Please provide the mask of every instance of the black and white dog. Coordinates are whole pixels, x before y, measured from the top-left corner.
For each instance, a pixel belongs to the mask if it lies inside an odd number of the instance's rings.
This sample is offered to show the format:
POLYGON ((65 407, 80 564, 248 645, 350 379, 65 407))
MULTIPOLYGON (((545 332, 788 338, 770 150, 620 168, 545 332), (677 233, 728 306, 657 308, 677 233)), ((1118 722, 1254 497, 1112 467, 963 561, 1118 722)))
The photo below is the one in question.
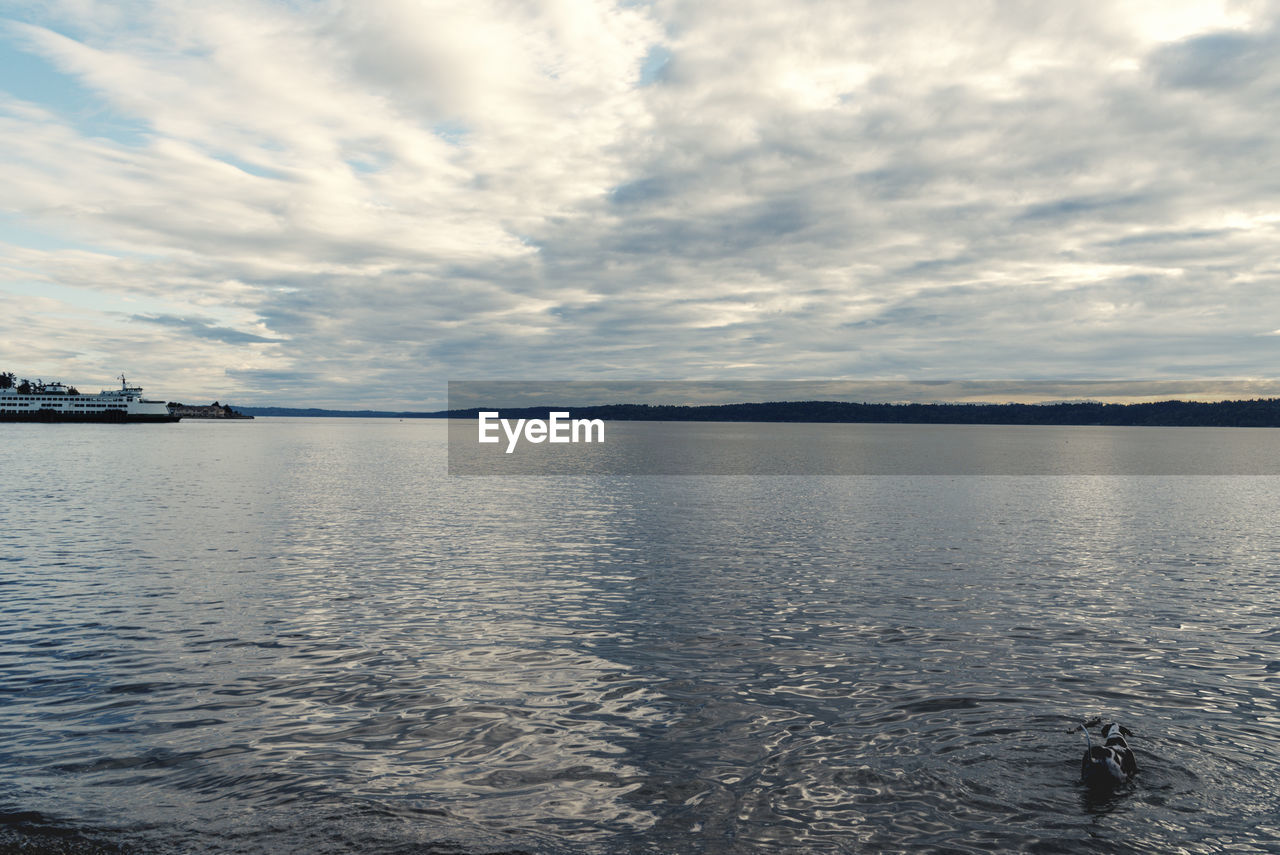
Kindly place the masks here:
POLYGON ((1100 723, 1101 718, 1080 724, 1078 728, 1084 731, 1088 746, 1081 761, 1081 776, 1083 783, 1092 788, 1111 788, 1129 781, 1137 771, 1136 760, 1125 738, 1133 735, 1128 729, 1116 723, 1109 723, 1102 730, 1103 745, 1094 745, 1089 735, 1089 728, 1100 723))

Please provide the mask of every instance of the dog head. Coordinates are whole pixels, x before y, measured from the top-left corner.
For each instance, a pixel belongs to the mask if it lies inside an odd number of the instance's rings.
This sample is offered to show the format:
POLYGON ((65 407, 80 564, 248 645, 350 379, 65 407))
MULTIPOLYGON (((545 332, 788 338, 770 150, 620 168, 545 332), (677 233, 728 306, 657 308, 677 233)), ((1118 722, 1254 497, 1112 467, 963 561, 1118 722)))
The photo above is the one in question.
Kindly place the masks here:
POLYGON ((1105 746, 1121 746, 1128 749, 1128 745, 1125 736, 1132 736, 1132 733, 1126 728, 1114 722, 1107 725, 1103 730, 1103 738, 1105 746))

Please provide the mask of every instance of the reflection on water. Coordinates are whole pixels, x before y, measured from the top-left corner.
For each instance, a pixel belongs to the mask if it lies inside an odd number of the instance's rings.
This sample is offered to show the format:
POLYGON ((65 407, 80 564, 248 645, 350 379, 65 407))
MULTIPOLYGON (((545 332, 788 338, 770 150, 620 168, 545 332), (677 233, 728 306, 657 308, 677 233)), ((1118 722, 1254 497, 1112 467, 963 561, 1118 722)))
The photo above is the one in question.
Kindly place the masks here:
POLYGON ((407 852, 440 845, 464 852, 816 852, 1025 849, 1061 851, 1275 850, 1280 614, 1274 595, 1280 481, 1272 477, 872 477, 450 478, 444 474, 444 426, 434 422, 262 420, 247 424, 187 423, 170 426, 12 426, 6 429, 0 587, 0 847, 162 852, 407 852), (1093 800, 1074 783, 1083 742, 1069 725, 1095 712, 1115 716, 1132 729, 1141 772, 1131 791, 1093 800))

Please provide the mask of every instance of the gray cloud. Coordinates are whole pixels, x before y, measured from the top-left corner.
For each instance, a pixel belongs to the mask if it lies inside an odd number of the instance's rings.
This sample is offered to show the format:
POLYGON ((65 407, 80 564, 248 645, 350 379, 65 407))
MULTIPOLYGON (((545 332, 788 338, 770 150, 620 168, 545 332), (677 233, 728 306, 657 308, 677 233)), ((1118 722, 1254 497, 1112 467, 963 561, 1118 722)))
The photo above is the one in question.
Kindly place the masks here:
POLYGON ((177 330, 191 336, 231 344, 264 343, 279 343, 282 339, 267 337, 223 326, 219 326, 206 319, 185 317, 181 318, 167 315, 154 316, 134 315, 133 320, 162 326, 177 330))
POLYGON ((1160 83, 1167 86, 1182 88, 1228 90, 1246 86, 1275 71, 1277 41, 1271 36, 1233 32, 1216 32, 1190 38, 1159 49, 1151 57, 1151 65, 1160 83))

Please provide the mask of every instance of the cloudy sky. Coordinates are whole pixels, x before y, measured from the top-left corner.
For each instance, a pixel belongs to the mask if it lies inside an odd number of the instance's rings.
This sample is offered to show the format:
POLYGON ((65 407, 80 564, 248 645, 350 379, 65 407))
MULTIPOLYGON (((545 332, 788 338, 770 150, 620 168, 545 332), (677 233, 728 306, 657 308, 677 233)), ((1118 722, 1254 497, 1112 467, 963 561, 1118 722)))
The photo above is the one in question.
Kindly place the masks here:
POLYGON ((1234 380, 1280 391, 1280 103, 1280 7, 1258 2, 802 2, 798 0, 438 2, 434 0, 0 1, 0 369, 97 388, 123 371, 158 397, 260 404, 426 408, 443 404, 448 379, 1234 380))

